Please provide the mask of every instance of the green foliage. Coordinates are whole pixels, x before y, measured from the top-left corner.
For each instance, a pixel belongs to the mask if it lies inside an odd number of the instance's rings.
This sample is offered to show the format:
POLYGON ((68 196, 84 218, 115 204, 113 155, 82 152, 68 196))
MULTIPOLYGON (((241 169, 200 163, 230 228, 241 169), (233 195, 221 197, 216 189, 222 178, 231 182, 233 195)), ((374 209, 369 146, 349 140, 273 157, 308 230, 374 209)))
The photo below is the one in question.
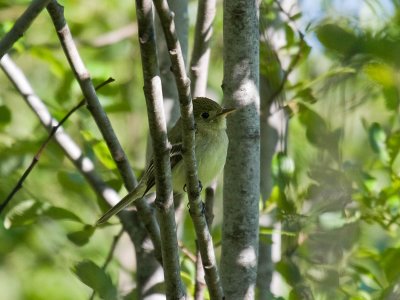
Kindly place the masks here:
POLYGON ((88 243, 91 237, 95 231, 95 229, 94 227, 89 225, 85 225, 82 230, 77 231, 73 232, 67 234, 67 238, 76 245, 79 246, 83 246, 88 243))
POLYGON ((0 105, 0 127, 2 127, 6 125, 11 122, 12 114, 10 110, 7 106, 4 105, 0 105))
MULTIPOLYGON (((264 0, 261 6, 261 25, 269 28, 267 33, 261 30, 260 72, 268 84, 269 101, 284 89, 287 96, 281 98, 279 107, 290 113, 288 147, 274 156, 271 169, 274 184, 266 211, 275 211, 282 228, 260 227, 260 237, 266 244, 273 244, 271 235, 279 235, 282 241, 281 259, 275 266, 286 285, 275 295, 268 295, 270 299, 309 299, 311 292, 315 299, 400 299, 398 292, 400 253, 399 245, 400 223, 400 128, 399 124, 400 6, 396 1, 387 1, 393 11, 383 14, 384 6, 376 6, 379 1, 366 1, 375 9, 366 17, 360 7, 356 17, 348 18, 334 14, 334 1, 325 1, 317 21, 308 19, 307 11, 283 12, 278 1, 264 0), (268 35, 278 31, 282 41, 279 45, 268 35)), ((114 259, 108 273, 98 266, 105 262, 111 238, 117 226, 104 226, 98 231, 92 225, 106 207, 94 194, 84 176, 79 173, 55 144, 51 143, 44 153, 37 167, 1 217, 0 241, 0 290, 4 299, 87 299, 93 291, 102 299, 119 299, 116 283, 120 279, 112 269, 116 263, 114 259)), ((67 19, 85 63, 96 83, 111 76, 117 80, 97 93, 124 148, 134 169, 141 170, 145 164, 147 121, 136 32, 130 37, 102 47, 91 46, 96 38, 135 21, 131 13, 134 9, 132 1, 65 1, 64 5, 67 19)), ((9 53, 26 74, 36 92, 44 101, 53 116, 60 118, 80 100, 82 95, 58 43, 47 15, 43 13, 9 53)), ((4 75, 0 75, 0 202, 5 199, 31 160, 47 133, 4 75)), ((123 194, 121 181, 105 143, 86 109, 82 108, 67 121, 64 128, 93 161, 97 172, 109 186, 123 194)), ((221 96, 222 63, 222 6, 220 2, 214 28, 209 79, 210 93, 221 96)), ((0 38, 10 29, 29 1, 0 1, 1 12, 0 38)), ((190 218, 185 216, 179 237, 183 248, 191 254, 195 253, 195 239, 190 218)), ((182 276, 190 295, 194 289, 194 262, 181 254, 182 276)), ((221 195, 218 189, 213 234, 216 245, 221 237, 221 195)), ((118 266, 132 282, 136 281, 134 266, 121 262, 118 266)), ((133 288, 123 299, 136 299, 137 289, 133 288)), ((152 290, 164 291, 161 282, 152 290)), ((132 254, 133 250, 125 250, 123 255, 132 254)), ((261 103, 262 109, 270 103, 261 103)))
MULTIPOLYGON (((399 6, 394 4, 394 10, 387 14, 393 17, 382 20, 380 28, 371 27, 365 28, 355 19, 335 16, 313 24, 309 27, 322 47, 322 53, 308 55, 309 61, 295 68, 297 76, 289 79, 287 83, 285 108, 290 113, 288 150, 274 157, 272 168, 274 184, 266 211, 275 208, 281 224, 282 257, 275 268, 290 287, 286 293, 278 293, 289 299, 396 299, 400 296, 395 288, 400 278, 394 265, 399 262, 398 249, 400 207, 399 164, 400 139, 398 122, 399 100, 399 56, 394 54, 400 47, 398 24, 399 6), (294 161, 294 171, 290 170, 290 176, 281 170, 287 157, 294 161)), ((287 43, 285 50, 297 51, 294 28, 287 23, 280 26, 287 43)), ((274 234, 272 229, 261 229, 262 234, 274 234)), ((286 53, 279 48, 278 53, 283 57, 286 53)), ((376 18, 382 7, 374 12, 376 18)))
POLYGON ((81 219, 75 214, 69 210, 59 207, 51 206, 32 200, 27 200, 22 202, 15 206, 8 212, 4 221, 4 226, 7 228, 17 227, 21 226, 25 226, 36 222, 39 217, 46 217, 50 218, 54 220, 67 220, 76 222, 83 223, 81 219))
POLYGON ((118 299, 117 289, 113 284, 110 276, 105 273, 104 270, 97 266, 96 264, 89 260, 86 260, 79 263, 74 266, 73 271, 83 283, 92 288, 102 299, 109 300, 114 300, 118 299))

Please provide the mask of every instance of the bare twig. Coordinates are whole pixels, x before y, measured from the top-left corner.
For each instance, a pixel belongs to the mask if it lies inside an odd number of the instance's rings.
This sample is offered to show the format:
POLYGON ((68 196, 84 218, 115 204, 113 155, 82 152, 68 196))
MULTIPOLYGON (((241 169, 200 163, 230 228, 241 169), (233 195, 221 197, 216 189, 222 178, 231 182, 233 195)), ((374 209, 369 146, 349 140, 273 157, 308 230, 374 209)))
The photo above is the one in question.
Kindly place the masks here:
POLYGON ((289 66, 286 71, 283 72, 283 76, 278 87, 273 92, 270 96, 267 102, 268 103, 270 103, 275 100, 278 95, 282 92, 288 80, 289 75, 293 72, 294 68, 296 67, 303 55, 303 50, 306 44, 303 39, 302 39, 300 43, 300 48, 296 55, 292 60, 289 66))
MULTIPOLYGON (((299 47, 298 51, 294 57, 291 61, 286 71, 282 70, 283 76, 281 79, 280 83, 276 89, 272 92, 267 102, 268 103, 272 103, 283 90, 287 82, 290 75, 298 64, 303 56, 304 48, 308 45, 304 39, 304 34, 296 25, 292 17, 289 13, 284 10, 279 1, 274 0, 275 5, 277 5, 279 11, 288 19, 288 23, 292 24, 298 35, 300 40, 299 43, 299 47)), ((280 105, 279 109, 283 108, 280 105)))
POLYGON ((84 45, 88 45, 94 47, 104 47, 112 45, 122 41, 128 39, 137 34, 137 25, 134 23, 132 23, 112 31, 106 33, 95 38, 91 40, 79 40, 78 42, 84 45))
MULTIPOLYGON (((200 300, 204 299, 204 290, 206 286, 204 279, 205 274, 197 241, 196 242, 196 268, 195 283, 194 300, 200 300)), ((213 210, 214 203, 215 197, 216 182, 214 181, 210 186, 206 188, 205 193, 205 214, 208 228, 211 230, 214 217, 213 210)))
MULTIPOLYGON (((57 131, 54 138, 65 154, 81 174, 83 175, 99 198, 109 205, 113 206, 120 201, 120 197, 116 191, 108 186, 99 176, 94 168, 94 164, 89 158, 84 156, 78 145, 66 134, 61 126, 57 131)), ((24 75, 21 71, 12 61, 8 56, 4 56, 0 62, 0 66, 12 82, 22 97, 39 119, 43 126, 50 131, 52 127, 56 125, 57 121, 52 117, 41 99, 35 93, 24 75)), ((128 234, 130 238, 135 245, 141 245, 144 233, 138 219, 136 214, 132 211, 124 211, 117 215, 122 224, 124 229, 128 234)), ((137 250, 140 247, 135 247, 136 253, 138 260, 144 257, 155 255, 152 247, 144 251, 137 250)), ((139 284, 142 278, 138 278, 139 284)), ((148 264, 145 266, 151 268, 148 264)))
MULTIPOLYGON (((63 123, 65 123, 70 116, 87 102, 83 99, 66 114, 58 124, 53 125, 48 136, 44 141, 34 156, 30 164, 21 177, 13 189, 0 206, 0 214, 12 199, 15 194, 22 188, 24 182, 39 161, 42 154, 44 150, 47 146, 63 123)), ((97 90, 106 85, 114 81, 114 79, 110 78, 105 81, 96 87, 96 91, 97 90)), ((2 69, 4 65, 4 60, 9 59, 5 57, 1 61, 1 65, 2 69)))
MULTIPOLYGON (((110 188, 108 188, 102 180, 98 177, 94 171, 94 164, 89 158, 85 157, 75 142, 64 131, 61 126, 55 133, 55 140, 63 150, 67 156, 73 163, 76 167, 85 177, 91 185, 95 192, 110 205, 113 205, 118 202, 120 198, 116 192, 110 188)), ((0 61, 0 66, 28 105, 37 116, 44 127, 50 131, 59 124, 50 114, 43 102, 35 93, 32 88, 27 79, 22 72, 13 62, 7 54, 0 61)))
MULTIPOLYGON (((128 191, 132 191, 137 184, 136 179, 130 166, 127 158, 107 116, 100 103, 95 91, 89 74, 79 54, 73 39, 69 28, 64 17, 62 6, 58 4, 56 0, 53 0, 48 4, 47 9, 52 19, 65 54, 84 95, 87 100, 87 106, 93 117, 107 145, 121 175, 125 186, 128 191)), ((155 247, 156 257, 161 261, 160 244, 160 239, 158 225, 151 209, 144 198, 134 202, 141 212, 140 216, 150 234, 155 247)))
POLYGON ((206 92, 210 52, 210 46, 209 46, 213 30, 212 24, 214 20, 216 9, 216 0, 198 0, 198 7, 197 18, 196 22, 194 43, 190 67, 191 90, 193 97, 206 96, 206 92))
POLYGON ((59 39, 69 63, 80 86, 83 94, 87 100, 88 108, 92 115, 107 144, 112 156, 116 163, 121 175, 128 186, 129 191, 133 189, 137 183, 125 154, 116 136, 109 119, 102 107, 93 87, 90 75, 81 58, 74 42, 69 28, 64 17, 64 12, 63 7, 58 4, 56 0, 52 0, 47 7, 47 9, 51 17, 57 32, 59 39))
POLYGON ((153 152, 153 159, 156 172, 156 192, 157 196, 156 201, 160 223, 161 234, 163 242, 162 247, 163 262, 167 299, 185 299, 185 292, 182 281, 180 277, 180 270, 177 235, 176 234, 176 226, 174 216, 174 209, 173 196, 171 182, 171 170, 169 153, 170 151, 170 146, 167 139, 166 123, 164 114, 162 89, 159 73, 153 21, 152 4, 150 0, 136 0, 136 9, 138 21, 139 36, 144 84, 144 91, 147 105, 150 133, 152 138, 153 152))
MULTIPOLYGON (((196 22, 194 43, 190 66, 191 92, 192 90, 193 97, 206 96, 209 61, 210 57, 210 46, 209 46, 212 35, 213 29, 212 25, 214 20, 216 9, 216 0, 199 0, 198 5, 197 18, 196 22)), ((204 278, 205 274, 198 243, 196 240, 196 269, 195 282, 194 299, 199 300, 204 299, 204 290, 206 286, 205 280, 204 278)), ((206 210, 206 221, 210 230, 213 216, 214 189, 211 187, 206 187, 206 194, 205 204, 206 210)))
POLYGON ((211 235, 208 230, 205 217, 202 212, 203 206, 200 197, 200 190, 197 171, 197 166, 194 147, 195 143, 195 127, 190 89, 190 81, 186 73, 185 66, 179 41, 177 37, 172 13, 166 0, 153 0, 162 24, 170 55, 173 73, 174 73, 179 96, 183 129, 182 135, 183 139, 183 159, 186 167, 188 191, 190 210, 196 233, 206 275, 206 280, 210 293, 212 299, 223 299, 222 286, 220 282, 211 235))
POLYGON ((184 255, 185 255, 194 263, 196 263, 196 259, 197 259, 195 254, 193 254, 180 240, 179 243, 179 247, 184 255))
POLYGON ((0 44, 0 59, 8 52, 16 41, 21 38, 24 33, 30 26, 33 21, 38 15, 46 6, 50 0, 34 0, 30 5, 24 12, 17 20, 14 25, 8 33, 1 39, 0 44))

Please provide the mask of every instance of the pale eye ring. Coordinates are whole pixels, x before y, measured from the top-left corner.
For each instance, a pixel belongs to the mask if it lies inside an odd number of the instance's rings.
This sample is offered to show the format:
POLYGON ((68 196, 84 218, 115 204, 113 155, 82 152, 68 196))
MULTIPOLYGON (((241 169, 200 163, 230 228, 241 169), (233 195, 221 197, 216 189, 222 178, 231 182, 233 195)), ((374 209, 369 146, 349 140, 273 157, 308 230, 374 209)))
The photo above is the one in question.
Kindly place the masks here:
POLYGON ((203 112, 201 115, 202 118, 204 119, 208 119, 209 117, 209 113, 207 112, 203 112))

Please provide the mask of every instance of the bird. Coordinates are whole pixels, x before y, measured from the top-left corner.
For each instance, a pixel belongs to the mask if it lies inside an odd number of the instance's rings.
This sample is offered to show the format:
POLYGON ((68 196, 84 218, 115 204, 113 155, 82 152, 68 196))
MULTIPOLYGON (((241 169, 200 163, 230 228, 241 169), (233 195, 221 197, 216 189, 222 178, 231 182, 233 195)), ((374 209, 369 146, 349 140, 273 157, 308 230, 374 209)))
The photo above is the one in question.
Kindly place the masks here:
MULTIPOLYGON (((216 102, 206 97, 197 97, 192 100, 195 125, 195 155, 198 168, 198 177, 202 185, 206 186, 211 183, 222 170, 226 160, 228 145, 229 141, 226 131, 226 117, 235 111, 235 108, 224 108, 216 102)), ((170 158, 172 178, 172 185, 174 192, 181 193, 185 189, 186 181, 186 172, 182 154, 182 121, 180 117, 168 134, 168 139, 172 145, 170 152, 170 158)), ((135 189, 122 198, 121 201, 111 208, 96 222, 96 226, 103 224, 108 221, 111 217, 133 203, 134 201, 142 198, 148 194, 155 191, 155 170, 153 160, 150 160, 149 164, 135 189)))

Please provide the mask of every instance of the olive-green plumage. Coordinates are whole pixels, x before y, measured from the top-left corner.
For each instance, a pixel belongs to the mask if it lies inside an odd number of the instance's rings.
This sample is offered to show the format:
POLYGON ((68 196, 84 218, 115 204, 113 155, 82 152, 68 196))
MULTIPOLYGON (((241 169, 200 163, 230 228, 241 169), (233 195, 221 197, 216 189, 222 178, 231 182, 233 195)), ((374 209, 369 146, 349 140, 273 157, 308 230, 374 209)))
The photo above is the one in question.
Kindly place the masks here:
MULTIPOLYGON (((195 151, 198 168, 198 177, 204 186, 208 185, 221 171, 225 163, 228 144, 228 138, 226 134, 226 116, 236 109, 225 109, 213 100, 203 97, 193 99, 193 112, 196 125, 195 142, 195 151)), ((182 127, 180 118, 168 134, 168 139, 172 144, 172 148, 170 154, 172 177, 173 190, 176 192, 182 192, 186 181, 186 174, 185 165, 182 159, 182 127)), ((111 217, 116 214, 136 200, 155 190, 155 175, 153 162, 151 161, 140 181, 137 187, 107 212, 97 221, 96 225, 104 223, 111 217)))

